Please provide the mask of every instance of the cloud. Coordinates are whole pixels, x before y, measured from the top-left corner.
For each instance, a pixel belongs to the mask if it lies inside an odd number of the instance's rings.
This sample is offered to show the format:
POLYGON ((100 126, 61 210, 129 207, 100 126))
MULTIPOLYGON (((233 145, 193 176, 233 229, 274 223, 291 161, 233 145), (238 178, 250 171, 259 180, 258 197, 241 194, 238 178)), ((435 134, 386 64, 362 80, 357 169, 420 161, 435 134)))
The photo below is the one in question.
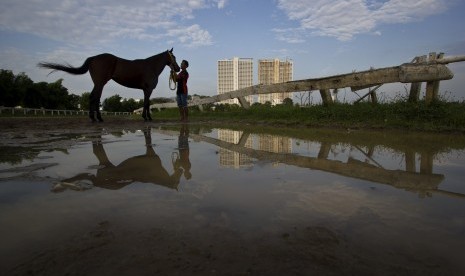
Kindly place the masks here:
POLYGON ((195 10, 204 9, 216 5, 220 8, 224 7, 227 1, 207 0, 173 0, 169 1, 151 0, 116 1, 102 0, 87 0, 83 1, 57 0, 16 1, 7 0, 2 2, 2 8, 0 12, 0 29, 32 34, 45 38, 76 45, 95 45, 108 43, 121 39, 133 39, 150 41, 164 39, 172 34, 171 30, 184 28, 195 32, 191 34, 186 34, 176 39, 180 42, 194 46, 212 45, 211 35, 199 25, 188 24, 187 22, 193 19, 195 10))
POLYGON ((227 0, 218 0, 217 3, 217 5, 218 9, 222 9, 226 6, 227 2, 227 0))
POLYGON ((204 45, 211 44, 212 38, 208 31, 203 30, 199 25, 195 24, 188 27, 178 28, 173 28, 169 30, 167 35, 171 37, 176 37, 184 46, 189 47, 195 47, 204 45))
POLYGON ((277 34, 277 39, 283 41, 290 43, 301 43, 306 41, 302 38, 304 37, 303 29, 294 28, 294 29, 291 28, 283 29, 276 28, 271 30, 277 34))
POLYGON ((280 29, 274 29, 276 35, 279 40, 286 40, 288 36, 294 37, 299 34, 300 39, 291 39, 290 43, 305 41, 305 37, 311 35, 333 37, 341 41, 347 41, 352 39, 356 35, 369 33, 374 34, 379 34, 379 32, 373 29, 382 24, 388 24, 405 23, 413 21, 422 20, 431 15, 439 13, 445 10, 447 4, 445 0, 390 0, 386 1, 380 0, 318 0, 314 1, 302 0, 278 0, 278 8, 284 11, 288 18, 299 23, 299 27, 289 29, 285 33, 280 29))

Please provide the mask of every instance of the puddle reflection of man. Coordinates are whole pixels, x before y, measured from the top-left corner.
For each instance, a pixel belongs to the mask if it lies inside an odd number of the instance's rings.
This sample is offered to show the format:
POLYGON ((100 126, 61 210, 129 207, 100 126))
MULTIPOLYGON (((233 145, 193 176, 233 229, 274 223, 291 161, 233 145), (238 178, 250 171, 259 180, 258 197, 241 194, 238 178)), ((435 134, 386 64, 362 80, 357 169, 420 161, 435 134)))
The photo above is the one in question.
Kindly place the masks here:
POLYGON ((178 139, 178 149, 179 153, 176 158, 177 159, 173 161, 173 166, 175 170, 176 171, 181 168, 184 170, 184 176, 187 180, 191 179, 192 175, 190 171, 191 169, 191 163, 189 157, 190 152, 189 151, 189 144, 188 140, 189 136, 189 129, 188 125, 182 125, 178 139))

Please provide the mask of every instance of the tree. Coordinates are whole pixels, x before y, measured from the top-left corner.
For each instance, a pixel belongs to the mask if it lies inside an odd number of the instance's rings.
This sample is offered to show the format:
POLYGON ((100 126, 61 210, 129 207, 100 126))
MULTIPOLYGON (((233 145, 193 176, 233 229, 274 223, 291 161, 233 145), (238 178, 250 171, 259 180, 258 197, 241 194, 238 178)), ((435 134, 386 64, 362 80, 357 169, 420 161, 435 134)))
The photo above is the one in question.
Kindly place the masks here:
POLYGON ((310 99, 312 91, 309 91, 305 92, 300 92, 295 94, 297 94, 297 98, 299 98, 300 102, 300 106, 304 106, 310 104, 310 99))
POLYGON ((133 98, 126 99, 126 97, 122 102, 122 107, 120 111, 127 112, 132 112, 137 109, 143 107, 143 101, 136 102, 133 98))
POLYGON ((42 102, 43 98, 37 84, 35 84, 32 86, 27 90, 25 95, 23 99, 23 104, 25 107, 34 108, 42 108, 43 106, 42 102))
POLYGON ((52 83, 45 83, 45 87, 41 86, 43 88, 42 95, 45 100, 43 102, 44 108, 51 109, 66 109, 68 97, 68 90, 62 85, 63 79, 60 79, 52 83))
POLYGON ((0 106, 8 106, 12 107, 18 105, 31 108, 62 109, 73 110, 77 110, 82 97, 68 93, 68 89, 62 85, 63 79, 60 79, 52 83, 40 82, 35 84, 24 72, 14 76, 13 71, 1 69, 0 72, 0 106))
POLYGON ((84 92, 80 97, 79 106, 80 104, 80 110, 89 110, 89 104, 90 96, 90 92, 84 92))
POLYGON ((0 106, 8 106, 12 107, 17 105, 20 104, 21 100, 16 93, 15 88, 16 90, 15 76, 12 71, 8 70, 3 70, 3 68, 0 72, 0 106))
POLYGON ((2 69, 0 72, 0 106, 13 106, 15 105, 11 104, 13 101, 13 97, 12 92, 14 84, 14 75, 11 71, 2 69))
POLYGON ((115 95, 114 95, 105 99, 102 104, 103 110, 113 112, 117 112, 122 111, 122 97, 117 94, 115 95))
POLYGON ((25 106, 24 101, 24 99, 28 90, 33 86, 33 81, 23 72, 15 76, 14 83, 14 96, 17 100, 19 105, 25 106))
POLYGON ((283 101, 283 105, 289 106, 293 106, 293 100, 290 98, 285 98, 283 101))
POLYGON ((150 99, 150 103, 152 104, 163 103, 169 103, 175 101, 171 98, 161 97, 158 97, 150 99))
POLYGON ((79 105, 81 98, 80 96, 74 94, 70 94, 69 96, 68 94, 68 101, 67 99, 65 108, 68 110, 79 110, 79 105))

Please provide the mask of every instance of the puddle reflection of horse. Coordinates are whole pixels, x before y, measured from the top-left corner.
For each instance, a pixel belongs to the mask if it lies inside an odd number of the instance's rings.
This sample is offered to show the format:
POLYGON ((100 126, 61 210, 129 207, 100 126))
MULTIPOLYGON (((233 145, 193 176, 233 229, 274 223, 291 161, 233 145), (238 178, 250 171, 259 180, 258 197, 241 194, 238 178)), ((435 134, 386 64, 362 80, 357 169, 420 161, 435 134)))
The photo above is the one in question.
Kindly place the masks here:
POLYGON ((153 149, 151 138, 151 130, 149 126, 144 132, 146 148, 146 153, 142 155, 132 157, 125 160, 116 166, 110 161, 106 153, 100 138, 92 143, 93 152, 99 162, 99 167, 95 175, 86 173, 82 173, 68 179, 63 180, 55 184, 52 190, 54 192, 60 192, 67 189, 76 190, 84 190, 89 189, 93 186, 102 188, 115 190, 120 189, 135 182, 151 183, 167 187, 173 189, 177 189, 183 172, 187 180, 191 177, 190 170, 190 163, 188 155, 188 140, 183 138, 186 137, 186 130, 181 130, 180 136, 187 144, 187 152, 185 142, 182 149, 180 148, 179 158, 176 160, 172 159, 174 171, 172 175, 164 168, 160 158, 153 149))

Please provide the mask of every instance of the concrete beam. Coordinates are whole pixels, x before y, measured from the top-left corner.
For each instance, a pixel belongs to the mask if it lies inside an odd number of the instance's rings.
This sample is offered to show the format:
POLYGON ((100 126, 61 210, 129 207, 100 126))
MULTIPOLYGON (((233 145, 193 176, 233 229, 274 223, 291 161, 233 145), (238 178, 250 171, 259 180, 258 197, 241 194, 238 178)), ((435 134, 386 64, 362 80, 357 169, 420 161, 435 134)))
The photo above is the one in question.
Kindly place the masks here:
MULTIPOLYGON (((375 86, 380 84, 401 82, 402 83, 431 82, 452 79, 454 75, 445 65, 437 63, 416 64, 408 63, 399 66, 376 69, 321 78, 300 80, 268 85, 256 85, 222 94, 200 99, 195 101, 195 105, 213 103, 231 99, 254 95, 275 93, 309 91, 315 90, 334 89, 350 87, 366 87, 375 86)), ((177 107, 174 102, 169 104, 158 104, 149 106, 152 109, 159 108, 177 107)), ((188 103, 191 107, 194 104, 188 103)))

